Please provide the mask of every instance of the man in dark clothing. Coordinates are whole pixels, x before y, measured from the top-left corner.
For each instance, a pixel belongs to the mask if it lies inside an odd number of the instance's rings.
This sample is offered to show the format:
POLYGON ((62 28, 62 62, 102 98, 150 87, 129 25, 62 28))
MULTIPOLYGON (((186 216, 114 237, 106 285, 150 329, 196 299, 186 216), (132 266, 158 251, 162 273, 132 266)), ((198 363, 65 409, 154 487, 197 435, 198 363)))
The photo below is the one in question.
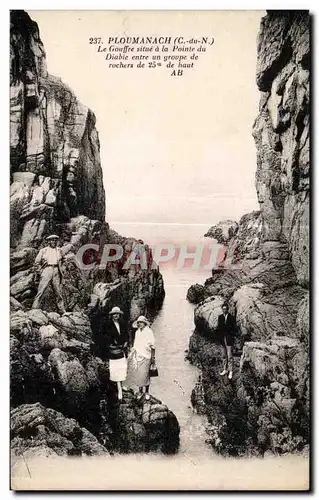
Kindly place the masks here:
POLYGON ((227 303, 223 303, 222 308, 223 314, 218 316, 218 324, 217 329, 222 336, 222 341, 225 351, 225 358, 224 367, 220 375, 223 376, 228 373, 228 379, 232 380, 233 372, 233 363, 232 348, 234 345, 234 338, 236 331, 236 324, 235 317, 229 313, 229 308, 227 303))

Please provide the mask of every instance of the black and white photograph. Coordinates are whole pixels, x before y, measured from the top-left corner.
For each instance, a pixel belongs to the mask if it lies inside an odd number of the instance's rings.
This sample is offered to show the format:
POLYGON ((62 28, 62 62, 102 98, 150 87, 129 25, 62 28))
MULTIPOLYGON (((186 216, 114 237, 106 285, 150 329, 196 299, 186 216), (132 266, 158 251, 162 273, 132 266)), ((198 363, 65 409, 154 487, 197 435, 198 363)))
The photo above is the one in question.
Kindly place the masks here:
POLYGON ((311 408, 309 279, 311 14, 306 10, 10 10, 10 488, 15 491, 310 491, 311 408))

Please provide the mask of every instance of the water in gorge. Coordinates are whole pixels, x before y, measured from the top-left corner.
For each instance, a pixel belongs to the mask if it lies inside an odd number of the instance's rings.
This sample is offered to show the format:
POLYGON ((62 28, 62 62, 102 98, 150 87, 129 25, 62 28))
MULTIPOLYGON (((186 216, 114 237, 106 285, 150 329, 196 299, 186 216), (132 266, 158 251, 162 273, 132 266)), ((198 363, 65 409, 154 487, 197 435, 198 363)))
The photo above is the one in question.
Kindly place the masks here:
POLYGON ((180 425, 180 452, 191 460, 195 461, 212 454, 212 449, 205 441, 206 437, 205 428, 206 418, 195 413, 191 406, 190 397, 198 376, 198 370, 184 359, 190 336, 194 328, 193 317, 194 306, 185 299, 188 287, 193 284, 191 280, 192 276, 191 272, 179 272, 173 269, 162 271, 165 283, 166 296, 162 308, 152 326, 156 339, 156 358, 160 376, 151 380, 151 393, 163 401, 175 413, 180 425))
MULTIPOLYGON (((159 377, 151 379, 150 393, 164 402, 174 413, 179 421, 180 429, 180 453, 193 463, 213 454, 211 446, 205 442, 207 435, 205 431, 206 417, 195 413, 191 405, 191 392, 195 385, 199 373, 198 369, 185 360, 185 352, 188 348, 189 338, 194 329, 194 306, 187 301, 186 296, 188 288, 196 282, 203 283, 210 275, 210 270, 201 268, 197 269, 192 268, 193 261, 187 261, 187 267, 178 268, 175 261, 164 263, 160 266, 164 281, 166 295, 162 307, 151 326, 154 332, 156 340, 156 361, 159 371, 159 377)), ((199 243, 206 245, 209 239, 202 236, 208 228, 206 225, 175 225, 171 224, 155 225, 142 224, 138 225, 117 225, 113 228, 122 234, 136 234, 136 238, 141 238, 150 245, 158 243, 169 243, 177 246, 186 244, 189 251, 194 251, 195 245, 199 243)))

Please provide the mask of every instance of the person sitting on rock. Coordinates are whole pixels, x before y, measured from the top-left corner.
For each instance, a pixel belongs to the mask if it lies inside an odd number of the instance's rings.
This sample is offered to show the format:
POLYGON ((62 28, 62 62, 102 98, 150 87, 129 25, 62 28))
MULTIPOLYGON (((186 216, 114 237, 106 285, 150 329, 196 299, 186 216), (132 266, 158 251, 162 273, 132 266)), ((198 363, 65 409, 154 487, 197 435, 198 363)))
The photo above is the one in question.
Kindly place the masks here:
POLYGON ((221 334, 222 338, 222 343, 224 347, 225 351, 225 357, 223 370, 220 374, 222 377, 228 373, 228 379, 232 380, 233 374, 233 356, 232 349, 234 345, 234 339, 236 331, 236 324, 235 317, 229 313, 229 307, 227 303, 224 303, 222 306, 223 313, 218 316, 218 320, 217 331, 221 334))
POLYGON ((39 309, 45 292, 50 284, 51 284, 56 300, 57 308, 61 314, 65 314, 66 312, 61 291, 61 284, 62 274, 61 265, 63 257, 63 254, 61 250, 57 245, 59 238, 59 236, 52 234, 45 239, 48 241, 49 245, 43 248, 39 251, 34 263, 35 275, 40 274, 40 279, 36 296, 33 302, 32 309, 39 309))

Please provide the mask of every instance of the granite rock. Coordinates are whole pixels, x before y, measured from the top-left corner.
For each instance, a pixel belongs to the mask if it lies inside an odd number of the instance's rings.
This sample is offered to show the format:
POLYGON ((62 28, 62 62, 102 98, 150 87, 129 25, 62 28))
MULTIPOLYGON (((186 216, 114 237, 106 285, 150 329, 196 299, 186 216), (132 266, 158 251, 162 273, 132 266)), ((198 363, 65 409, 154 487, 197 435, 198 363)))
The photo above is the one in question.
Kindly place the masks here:
POLYGON ((77 422, 73 419, 67 418, 61 413, 49 408, 44 407, 39 403, 33 404, 24 404, 15 408, 11 412, 11 452, 15 455, 19 455, 23 454, 28 457, 39 456, 78 456, 109 455, 108 451, 104 446, 100 444, 96 437, 85 428, 81 428, 77 422))
MULTIPOLYGON (((308 11, 269 11, 262 19, 257 46, 257 84, 260 91, 259 112, 252 129, 257 151, 257 166, 255 182, 260 211, 243 216, 233 237, 223 241, 226 250, 223 261, 212 270, 212 275, 205 283, 202 295, 208 297, 195 308, 195 331, 191 337, 188 358, 202 369, 196 392, 202 397, 194 397, 194 403, 209 419, 209 441, 217 452, 230 455, 298 452, 309 444, 309 200, 310 178, 309 147, 309 81, 310 60, 309 33, 310 17, 308 11), (218 337, 214 333, 217 296, 230 302, 231 312, 235 313, 239 337, 235 359, 234 376, 231 383, 222 380, 218 373, 223 355, 218 337)), ((222 227, 223 222, 212 227, 222 227)))
MULTIPOLYGON (((11 213, 10 292, 11 315, 10 330, 12 434, 14 453, 57 454, 101 454, 114 447, 114 435, 119 424, 112 416, 116 407, 115 387, 109 380, 108 360, 100 360, 95 351, 95 333, 92 327, 92 308, 97 319, 115 305, 119 305, 125 312, 127 321, 133 320, 140 314, 154 315, 161 304, 165 293, 162 276, 153 260, 151 249, 138 239, 121 236, 111 229, 105 219, 105 195, 100 157, 100 146, 94 113, 81 103, 70 88, 58 78, 47 73, 46 58, 38 27, 25 11, 13 10, 10 14, 10 125, 11 213), (67 312, 62 316, 57 310, 54 292, 49 285, 38 310, 31 307, 40 281, 34 263, 38 251, 47 245, 46 236, 57 233, 63 258, 61 266, 61 291, 67 312), (120 260, 103 262, 103 252, 106 244, 123 246, 123 256, 120 260), (129 262, 129 256, 138 247, 142 247, 147 260, 145 270, 129 262), (106 401, 107 410, 101 408, 101 400, 106 401)), ((154 427, 154 446, 164 451, 168 445, 167 429, 172 423, 179 428, 175 417, 165 406, 165 411, 156 413, 159 422, 154 427)), ((136 446, 145 447, 141 419, 137 414, 134 423, 136 446)), ((178 446, 178 439, 173 439, 175 452, 178 446)), ((131 405, 135 411, 137 404, 134 399, 131 405)))

